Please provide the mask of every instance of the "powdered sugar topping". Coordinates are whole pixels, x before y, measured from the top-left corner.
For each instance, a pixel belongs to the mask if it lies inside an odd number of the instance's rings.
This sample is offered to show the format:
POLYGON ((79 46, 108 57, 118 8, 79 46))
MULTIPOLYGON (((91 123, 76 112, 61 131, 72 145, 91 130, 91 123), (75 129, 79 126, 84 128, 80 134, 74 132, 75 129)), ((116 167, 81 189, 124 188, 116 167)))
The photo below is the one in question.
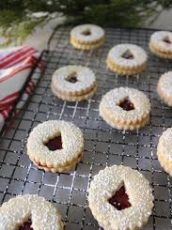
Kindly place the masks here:
POLYGON ((166 94, 172 97, 172 71, 170 71, 162 75, 160 79, 159 78, 158 87, 160 87, 161 91, 162 91, 166 94))
POLYGON ((166 31, 158 31, 156 32, 151 35, 150 42, 153 46, 155 46, 161 50, 162 51, 167 52, 169 52, 167 53, 172 52, 172 32, 166 31), (167 40, 170 42, 165 42, 165 40, 167 40))
POLYGON ((140 227, 146 222, 150 215, 152 210, 153 205, 153 201, 152 190, 148 182, 143 175, 136 171, 128 167, 122 166, 113 165, 112 167, 108 167, 101 171, 96 175, 91 183, 89 191, 88 201, 93 214, 103 228, 111 230, 122 230, 135 229, 136 227, 140 227), (123 185, 124 185, 130 201, 131 207, 120 211, 113 207, 107 200, 123 185))
POLYGON ((47 201, 42 197, 40 197, 36 195, 24 195, 22 196, 18 196, 9 200, 9 201, 3 204, 0 209, 0 229, 3 230, 13 230, 18 229, 18 226, 22 225, 22 224, 30 218, 31 218, 32 222, 32 226, 34 230, 61 230, 63 229, 63 225, 61 221, 61 217, 57 210, 51 203, 47 201))
POLYGON ((150 102, 147 96, 142 92, 138 90, 132 88, 124 87, 119 87, 121 88, 116 88, 106 93, 103 97, 101 101, 100 106, 104 107, 108 110, 110 111, 111 115, 115 119, 135 120, 147 115, 150 113, 150 109, 151 107, 150 102), (125 98, 127 98, 133 103, 134 107, 134 109, 130 111, 127 111, 120 107, 119 105, 120 101, 121 103, 125 98))
POLYGON ((108 56, 109 59, 114 62, 118 65, 128 67, 133 67, 143 65, 147 60, 147 55, 145 51, 140 47, 136 45, 132 44, 120 44, 115 46, 109 51, 108 56), (133 58, 131 59, 127 59, 123 57, 123 54, 128 51, 130 51, 130 52, 133 56, 133 58))
POLYGON ((85 43, 91 42, 89 43, 94 42, 100 40, 104 37, 105 33, 103 29, 100 27, 96 25, 88 24, 83 24, 85 25, 81 25, 77 26, 71 30, 71 37, 73 37, 78 40, 82 42, 87 42, 85 43), (85 33, 86 35, 83 34, 85 33), (86 34, 87 33, 89 34, 86 34))
POLYGON ((171 162, 172 165, 172 128, 169 128, 165 131, 164 131, 159 140, 158 147, 159 153, 164 155, 162 156, 167 160, 171 162))
POLYGON ((88 68, 83 66, 73 65, 69 65, 58 69, 58 71, 57 69, 53 75, 52 80, 52 82, 53 86, 63 92, 69 93, 73 92, 74 93, 84 90, 86 90, 91 87, 95 85, 96 80, 95 75, 92 70, 88 68), (72 83, 66 79, 70 78, 68 77, 73 74, 75 74, 77 79, 78 80, 74 83, 72 83))
POLYGON ((58 120, 50 120, 45 122, 44 122, 33 129, 29 136, 27 143, 27 153, 30 157, 32 159, 37 159, 37 161, 47 165, 53 165, 55 168, 61 165, 65 165, 66 163, 71 161, 79 156, 83 150, 84 141, 82 132, 78 127, 73 124, 72 123, 58 120), (60 133, 61 135, 63 148, 53 151, 49 150, 45 144, 48 140, 59 135, 60 133))

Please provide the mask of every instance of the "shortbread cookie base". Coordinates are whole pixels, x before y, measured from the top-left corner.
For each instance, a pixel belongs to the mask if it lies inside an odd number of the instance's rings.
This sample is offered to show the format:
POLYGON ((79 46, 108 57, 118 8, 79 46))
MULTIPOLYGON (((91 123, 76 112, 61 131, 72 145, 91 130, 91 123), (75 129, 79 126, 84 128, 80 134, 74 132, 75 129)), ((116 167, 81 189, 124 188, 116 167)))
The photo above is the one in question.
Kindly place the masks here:
POLYGON ((171 152, 172 146, 172 128, 168 128, 168 129, 164 131, 162 135, 160 137, 159 142, 157 148, 157 153, 158 159, 160 163, 160 164, 165 171, 171 176, 172 176, 172 156, 171 152))
POLYGON ((57 209, 49 202, 45 200, 45 198, 35 195, 31 195, 27 194, 29 195, 17 196, 15 198, 11 198, 8 202, 3 203, 1 207, 0 208, 0 229, 3 230, 10 230, 19 229, 23 223, 27 221, 31 216, 32 222, 32 228, 35 230, 41 229, 42 230, 52 230, 52 225, 54 230, 62 230, 63 228, 63 224, 61 220, 61 216, 57 209))
POLYGON ((152 53, 161 58, 170 59, 172 59, 172 53, 170 52, 163 51, 156 46, 152 43, 151 44, 150 42, 149 47, 152 53))
POLYGON ((115 128, 122 130, 132 130, 139 129, 143 127, 147 124, 148 124, 150 120, 150 116, 149 114, 144 117, 142 117, 142 119, 128 121, 121 119, 122 120, 117 119, 117 120, 111 118, 111 113, 102 106, 100 106, 99 111, 100 115, 106 122, 108 124, 112 127, 115 128))
POLYGON ((58 92, 58 94, 68 97, 79 97, 77 96, 81 97, 86 94, 88 94, 93 90, 94 90, 96 86, 96 82, 95 82, 91 85, 88 87, 87 87, 84 89, 77 91, 77 90, 74 92, 75 91, 71 92, 65 91, 65 89, 63 90, 58 87, 58 85, 53 84, 53 81, 51 84, 51 88, 53 92, 58 92))
POLYGON ((65 172, 69 171, 75 167, 78 162, 80 162, 83 156, 83 152, 82 154, 81 152, 78 158, 73 160, 74 161, 69 162, 65 165, 58 166, 57 168, 49 167, 48 167, 45 165, 41 166, 41 162, 37 162, 33 159, 30 160, 33 161, 34 165, 38 167, 38 168, 47 172, 51 172, 53 173, 60 172, 58 173, 65 172))
POLYGON ((71 36, 70 41, 78 44, 79 43, 81 45, 96 45, 101 42, 104 42, 105 40, 105 36, 100 37, 102 38, 92 40, 90 41, 91 40, 87 41, 84 41, 80 40, 76 37, 75 36, 71 36))
POLYGON ((134 66, 131 68, 123 66, 120 66, 115 63, 110 59, 108 57, 107 62, 107 67, 112 71, 122 75, 132 75, 140 73, 144 71, 146 67, 146 63, 143 64, 139 66, 134 66))
POLYGON ((75 48, 83 50, 90 50, 98 48, 103 45, 103 44, 105 40, 104 36, 102 39, 92 42, 86 42, 88 43, 80 41, 75 38, 71 37, 70 42, 75 48))
POLYGON ((103 170, 101 170, 98 174, 94 176, 93 180, 90 185, 88 198, 89 206, 93 215, 103 229, 114 230, 132 230, 141 229, 147 222, 152 211, 153 205, 153 199, 152 190, 146 178, 141 174, 139 172, 128 167, 122 166, 113 165, 112 167, 107 167, 103 170), (124 185, 128 194, 131 205, 131 207, 122 210, 118 210, 109 203, 108 200, 122 185, 124 185))
POLYGON ((91 91, 79 96, 75 95, 75 97, 73 94, 73 96, 65 94, 58 92, 58 90, 54 89, 53 85, 51 85, 51 88, 54 95, 63 100, 72 102, 77 101, 87 100, 88 99, 92 97, 95 93, 97 89, 97 88, 96 84, 92 90, 91 88, 91 91))

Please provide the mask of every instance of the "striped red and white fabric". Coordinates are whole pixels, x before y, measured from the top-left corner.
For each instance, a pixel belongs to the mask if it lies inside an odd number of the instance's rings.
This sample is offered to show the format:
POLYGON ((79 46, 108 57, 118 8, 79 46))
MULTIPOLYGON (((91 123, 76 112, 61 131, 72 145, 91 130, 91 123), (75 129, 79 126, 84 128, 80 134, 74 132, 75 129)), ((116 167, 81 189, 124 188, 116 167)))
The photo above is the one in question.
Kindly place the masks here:
MULTIPOLYGON (((13 47, 15 48, 3 49, 0 50, 0 131, 3 126, 5 121, 8 117, 20 93, 20 92, 24 85, 30 72, 38 58, 39 54, 34 48, 30 47, 13 47)), ((27 85, 24 93, 22 96, 21 101, 18 102, 17 106, 17 110, 21 109, 29 96, 32 92, 35 86, 36 82, 39 78, 44 64, 40 64, 35 71, 27 85)))

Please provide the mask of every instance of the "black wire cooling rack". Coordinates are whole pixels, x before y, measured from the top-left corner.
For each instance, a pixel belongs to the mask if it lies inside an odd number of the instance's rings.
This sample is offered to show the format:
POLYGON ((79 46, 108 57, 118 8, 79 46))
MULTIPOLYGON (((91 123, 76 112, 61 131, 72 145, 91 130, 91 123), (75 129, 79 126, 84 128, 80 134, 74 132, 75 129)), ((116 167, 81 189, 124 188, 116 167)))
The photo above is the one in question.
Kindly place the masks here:
POLYGON ((44 73, 28 103, 15 120, 11 123, 9 128, 3 133, 0 139, 0 201, 1 203, 18 194, 35 193, 43 196, 52 202, 58 207, 61 212, 66 226, 66 230, 77 230, 79 229, 90 230, 99 228, 97 223, 92 216, 87 203, 87 190, 92 177, 100 170, 107 166, 115 164, 120 164, 127 165, 138 170, 148 178, 152 186, 155 199, 153 213, 144 229, 147 230, 172 230, 172 180, 163 170, 160 166, 156 154, 156 148, 159 137, 164 129, 171 126, 172 110, 161 103, 156 93, 156 86, 160 75, 169 70, 172 66, 170 61, 160 59, 152 55, 148 49, 148 43, 150 35, 154 32, 153 30, 135 29, 106 29, 106 42, 102 47, 94 51, 85 52, 74 49, 69 43, 69 35, 71 28, 61 28, 55 32, 50 42, 55 46, 54 50, 49 52, 47 56, 48 63, 44 73), (80 127, 83 131, 85 139, 85 148, 83 160, 70 172, 58 174, 48 173, 38 169, 31 163, 26 154, 26 142, 30 131, 39 123, 51 119, 62 119, 73 122, 80 127), (145 92, 151 100, 152 107, 150 124, 138 131, 130 132, 124 132, 113 129, 109 126, 99 117, 98 106, 102 95, 111 89, 120 86, 127 86, 136 88, 145 92), (53 96, 50 89, 51 76, 56 69, 60 67, 69 64, 84 65, 90 67, 96 74, 98 85, 98 90, 95 96, 90 100, 77 103, 71 103, 60 100, 53 96), (145 49, 149 55, 149 63, 146 71, 136 76, 129 77, 125 76, 119 76, 107 70, 105 62, 109 49, 119 43, 133 43, 139 45, 145 49))

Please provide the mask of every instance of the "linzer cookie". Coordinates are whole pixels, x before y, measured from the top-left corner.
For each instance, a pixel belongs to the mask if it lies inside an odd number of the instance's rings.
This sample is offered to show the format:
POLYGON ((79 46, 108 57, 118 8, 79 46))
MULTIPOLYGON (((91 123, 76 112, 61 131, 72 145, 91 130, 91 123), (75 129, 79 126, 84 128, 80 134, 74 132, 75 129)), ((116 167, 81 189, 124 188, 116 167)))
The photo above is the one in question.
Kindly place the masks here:
POLYGON ((58 120, 53 120, 44 122, 33 129, 29 136, 27 143, 27 153, 29 157, 37 167, 46 171, 57 172, 69 171, 71 169, 81 160, 83 153, 84 145, 84 141, 82 131, 72 123, 58 120))
POLYGON ((149 44, 149 47, 152 52, 153 53, 158 56, 162 58, 172 59, 172 32, 164 31, 158 31, 154 33, 151 36, 149 44))
POLYGON ((107 62, 107 66, 110 70, 119 74, 126 75, 133 75, 142 72, 146 67, 147 59, 147 55, 145 51, 140 47, 136 45, 130 44, 120 44, 115 46, 109 51, 106 62, 107 62))
POLYGON ((62 67, 57 70, 56 70, 52 77, 52 79, 51 88, 54 95, 63 100, 70 101, 77 101, 86 100, 93 96, 93 95, 96 91, 97 88, 95 75, 92 70, 86 67, 74 65, 70 65, 62 67))
POLYGON ((93 215, 103 229, 114 230, 129 230, 140 229, 145 224, 146 224, 152 212, 153 204, 153 199, 152 190, 146 178, 139 172, 128 167, 122 166, 113 165, 102 170, 94 177, 90 185, 88 198, 89 206, 93 215))
POLYGON ((71 30, 70 37, 70 41, 73 46, 78 49, 87 50, 89 50, 97 48, 101 46, 104 42, 105 38, 105 34, 104 30, 100 27, 96 25, 88 24, 84 24, 86 25, 81 25, 77 26, 71 30))
POLYGON ((63 224, 61 220, 61 216, 58 211, 51 203, 47 201, 42 197, 40 197, 36 195, 25 195, 21 196, 18 196, 9 200, 9 201, 4 203, 0 208, 0 229, 3 230, 58 230, 62 230, 63 228, 63 224))
POLYGON ((106 93, 103 97, 100 103, 99 108, 99 112, 101 117, 111 126, 115 128, 120 129, 129 130, 138 129, 144 126, 149 122, 151 105, 149 100, 147 96, 142 92, 138 90, 131 88, 123 87, 119 87, 121 88, 116 88, 106 93))
POLYGON ((172 71, 170 72, 168 72, 162 75, 159 80, 158 83, 157 87, 157 91, 159 95, 163 102, 169 106, 172 106, 172 71))
POLYGON ((164 131, 159 140, 159 142, 157 148, 157 153, 158 159, 160 163, 160 164, 169 175, 172 176, 172 128, 169 128, 165 131, 164 131))

